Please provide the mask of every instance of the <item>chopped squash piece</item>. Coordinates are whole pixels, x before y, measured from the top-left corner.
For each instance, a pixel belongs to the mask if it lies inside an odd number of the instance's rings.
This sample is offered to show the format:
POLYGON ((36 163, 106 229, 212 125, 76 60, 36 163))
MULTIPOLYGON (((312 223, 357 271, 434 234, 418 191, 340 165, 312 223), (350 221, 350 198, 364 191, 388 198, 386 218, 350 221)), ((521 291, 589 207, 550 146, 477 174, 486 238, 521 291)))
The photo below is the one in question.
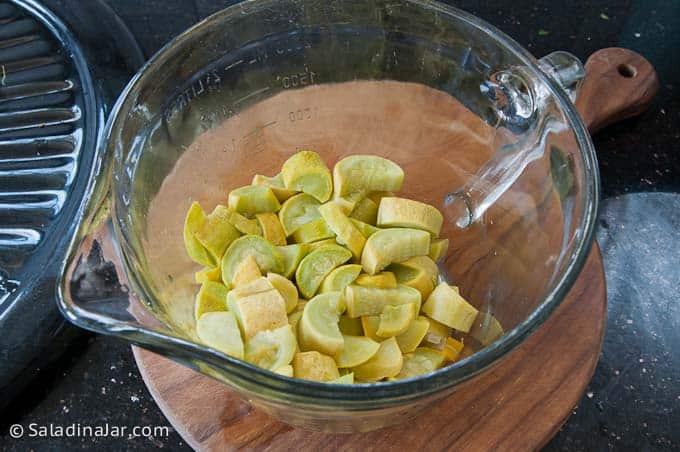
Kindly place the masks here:
POLYGON ((246 285, 262 276, 262 274, 253 255, 249 254, 236 266, 236 270, 232 279, 232 286, 235 288, 246 285))
POLYGON ((218 282, 206 281, 201 287, 196 297, 195 304, 195 319, 198 320, 205 312, 227 311, 226 299, 230 289, 218 282))
POLYGON ((340 376, 337 366, 333 358, 316 351, 310 351, 306 352, 300 352, 296 354, 293 360, 294 377, 321 382, 327 382, 338 379, 340 376))
POLYGON ((243 359, 244 355, 244 347, 239 329, 234 315, 230 312, 225 311, 223 312, 209 312, 202 315, 197 322, 197 334, 200 340, 207 345, 228 355, 236 358, 243 359))
POLYGON ((382 229, 370 236, 367 240, 362 254, 361 261, 362 266, 367 273, 374 274, 380 271, 392 263, 402 261, 414 256, 428 255, 430 243, 430 236, 427 232, 415 229, 399 228, 382 229))
POLYGON ((404 198, 394 197, 383 197, 380 202, 377 217, 377 226, 382 227, 397 227, 412 228, 427 231, 435 237, 439 235, 443 222, 443 217, 440 211, 433 206, 417 201, 404 198))
POLYGON ((403 357, 395 338, 393 337, 381 342, 378 351, 374 356, 364 363, 351 369, 356 378, 363 381, 377 381, 381 379, 398 375, 401 370, 403 363, 403 357))
POLYGON ((264 239, 277 246, 286 246, 286 235, 276 214, 269 212, 267 213, 260 213, 255 215, 256 218, 262 230, 264 239))
POLYGON ((258 213, 269 212, 277 212, 281 207, 278 200, 270 188, 260 185, 248 185, 233 190, 229 193, 228 200, 229 208, 244 215, 251 217, 258 213))
POLYGON ((466 301, 459 293, 453 290, 447 283, 443 282, 438 285, 424 304, 422 308, 424 313, 431 318, 448 326, 463 332, 469 332, 472 325, 478 313, 477 309, 466 301))

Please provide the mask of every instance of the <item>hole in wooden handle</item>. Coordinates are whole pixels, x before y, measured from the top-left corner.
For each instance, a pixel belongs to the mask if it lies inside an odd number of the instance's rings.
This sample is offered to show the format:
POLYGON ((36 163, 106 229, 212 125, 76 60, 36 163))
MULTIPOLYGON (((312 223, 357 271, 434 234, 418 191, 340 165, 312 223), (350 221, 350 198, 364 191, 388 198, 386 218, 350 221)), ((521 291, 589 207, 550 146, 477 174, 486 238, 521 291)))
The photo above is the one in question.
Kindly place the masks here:
POLYGON ((617 68, 618 72, 622 77, 627 78, 632 78, 636 76, 637 74, 637 69, 633 66, 632 65, 627 63, 622 63, 624 64, 619 64, 617 68))

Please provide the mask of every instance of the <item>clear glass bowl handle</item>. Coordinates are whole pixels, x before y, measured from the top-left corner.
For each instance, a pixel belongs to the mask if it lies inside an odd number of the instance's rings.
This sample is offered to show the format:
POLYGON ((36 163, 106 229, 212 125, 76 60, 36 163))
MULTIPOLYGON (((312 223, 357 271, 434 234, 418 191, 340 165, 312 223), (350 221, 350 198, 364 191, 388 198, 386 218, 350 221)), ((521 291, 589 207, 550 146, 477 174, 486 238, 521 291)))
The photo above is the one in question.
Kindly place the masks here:
MULTIPOLYGON (((546 147, 540 144, 548 132, 558 127, 558 122, 552 120, 551 112, 553 99, 548 95, 548 91, 541 81, 537 80, 521 67, 515 67, 495 74, 479 87, 490 99, 496 110, 497 128, 504 128, 516 134, 516 140, 499 148, 494 155, 469 181, 465 186, 448 195, 445 201, 447 219, 461 228, 468 227, 481 218, 489 207, 495 203, 515 182, 530 163, 542 157, 546 147)), ((578 58, 568 52, 558 51, 539 59, 539 66, 567 95, 574 103, 585 76, 585 68, 578 58)))

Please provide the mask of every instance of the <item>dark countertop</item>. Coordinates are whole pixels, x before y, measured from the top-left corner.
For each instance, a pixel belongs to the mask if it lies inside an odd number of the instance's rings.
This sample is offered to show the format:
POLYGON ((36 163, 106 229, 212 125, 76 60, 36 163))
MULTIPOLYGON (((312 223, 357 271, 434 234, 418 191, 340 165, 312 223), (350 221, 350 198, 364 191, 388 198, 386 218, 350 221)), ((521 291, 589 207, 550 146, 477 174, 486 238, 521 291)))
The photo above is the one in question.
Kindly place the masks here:
MULTIPOLYGON (((643 115, 605 129, 594 138, 599 154, 604 203, 598 236, 605 258, 608 282, 609 314, 604 348, 597 370, 584 396, 566 423, 544 450, 680 450, 680 313, 677 302, 678 287, 680 212, 680 50, 680 2, 663 0, 601 0, 564 2, 523 0, 486 2, 468 0, 451 3, 477 15, 499 27, 539 57, 557 49, 569 51, 583 59, 599 48, 614 46, 628 47, 646 56, 658 70, 662 86, 654 105, 643 115)), ((147 450, 154 447, 176 450, 189 450, 174 430, 136 439, 99 438, 13 439, 7 434, 9 424, 105 424, 120 426, 169 426, 141 381, 128 345, 108 337, 81 336, 53 369, 43 372, 24 394, 0 416, 0 447, 4 450, 63 450, 96 448, 100 450, 147 450)), ((108 0, 137 37, 148 56, 169 39, 207 15, 232 2, 216 0, 108 0)))

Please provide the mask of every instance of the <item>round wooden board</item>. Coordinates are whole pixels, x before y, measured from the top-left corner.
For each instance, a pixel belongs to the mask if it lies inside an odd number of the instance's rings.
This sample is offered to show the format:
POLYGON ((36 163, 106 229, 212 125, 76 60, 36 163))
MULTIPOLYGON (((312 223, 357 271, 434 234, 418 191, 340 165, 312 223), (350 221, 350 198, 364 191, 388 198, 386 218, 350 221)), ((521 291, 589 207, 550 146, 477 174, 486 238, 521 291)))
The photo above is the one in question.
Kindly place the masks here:
POLYGON ((231 450, 244 449, 267 450, 412 450, 535 450, 545 444, 563 424, 580 398, 594 371, 600 353, 606 321, 606 295, 604 273, 599 247, 595 244, 581 275, 562 304, 542 326, 496 368, 480 377, 478 383, 467 392, 437 403, 419 422, 408 427, 397 426, 364 434, 334 435, 297 429, 270 418, 233 394, 222 384, 163 357, 133 346, 134 356, 147 387, 166 417, 188 444, 197 450, 231 450))

